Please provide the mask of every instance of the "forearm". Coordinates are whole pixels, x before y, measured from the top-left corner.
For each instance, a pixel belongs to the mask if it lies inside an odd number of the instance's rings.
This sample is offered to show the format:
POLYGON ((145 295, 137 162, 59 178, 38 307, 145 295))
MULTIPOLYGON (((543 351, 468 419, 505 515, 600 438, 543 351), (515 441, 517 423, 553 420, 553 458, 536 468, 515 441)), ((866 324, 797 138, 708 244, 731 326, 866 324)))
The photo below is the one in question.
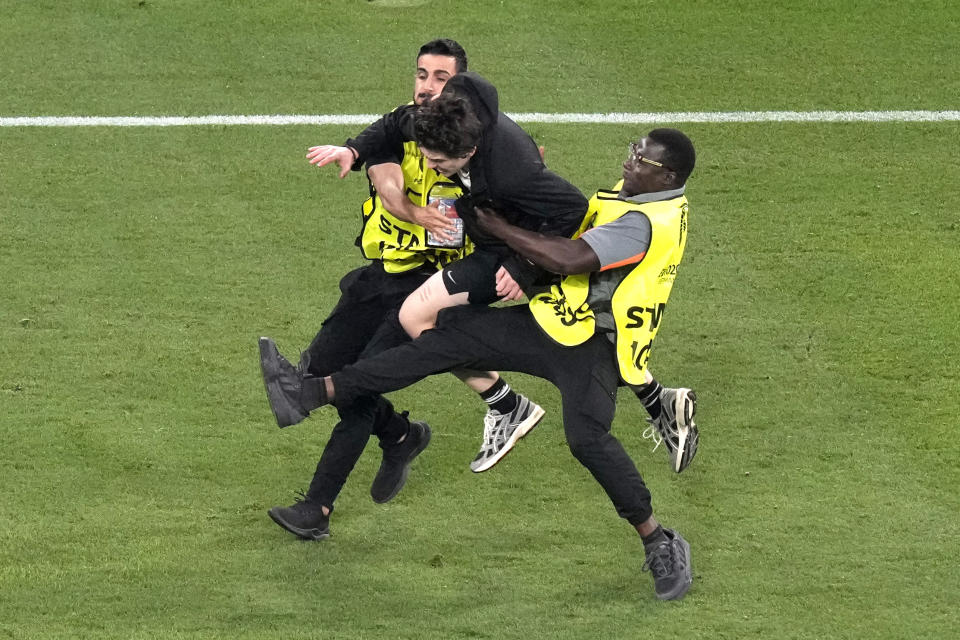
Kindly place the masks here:
POLYGON ((519 255, 548 271, 565 275, 593 271, 599 268, 599 260, 586 243, 582 241, 530 231, 511 225, 505 225, 490 230, 519 255))
POLYGON ((437 203, 424 207, 418 206, 409 199, 406 185, 400 165, 395 163, 382 163, 368 167, 368 174, 381 202, 382 206, 396 218, 422 227, 442 241, 448 239, 447 235, 456 229, 451 220, 439 210, 437 203))
POLYGON ((400 219, 409 222, 416 223, 416 207, 406 195, 403 173, 399 164, 392 163, 376 164, 368 168, 368 175, 381 200, 383 205, 391 214, 400 219))

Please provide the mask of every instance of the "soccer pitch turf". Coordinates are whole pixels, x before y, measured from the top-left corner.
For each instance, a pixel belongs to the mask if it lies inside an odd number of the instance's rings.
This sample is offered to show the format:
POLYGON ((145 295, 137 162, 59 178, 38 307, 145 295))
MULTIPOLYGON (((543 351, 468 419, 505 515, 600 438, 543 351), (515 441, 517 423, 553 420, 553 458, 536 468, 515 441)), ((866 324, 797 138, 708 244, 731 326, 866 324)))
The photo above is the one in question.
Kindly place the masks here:
MULTIPOLYGON (((256 358, 256 337, 271 334, 290 355, 305 346, 336 301, 339 276, 362 263, 353 243, 366 184, 356 174, 343 181, 303 160, 308 145, 341 141, 359 126, 0 127, 0 482, 0 636, 15 638, 511 638, 626 638, 648 633, 679 638, 944 638, 955 634, 960 578, 960 448, 957 444, 960 270, 959 122, 678 123, 698 145, 698 165, 689 183, 690 233, 686 255, 650 365, 659 379, 698 390, 702 443, 698 458, 678 477, 642 437, 644 410, 623 391, 613 428, 651 486, 657 516, 692 543, 695 583, 682 603, 656 602, 637 538, 565 447, 557 392, 542 380, 511 374, 511 382, 548 409, 543 424, 494 470, 477 476, 467 466, 480 441, 482 406, 445 375, 390 397, 434 427, 434 437, 398 498, 378 506, 367 495, 380 450, 369 446, 337 503, 330 540, 303 544, 276 527, 264 513, 306 486, 336 416, 325 409, 300 426, 278 431, 266 406, 256 358)), ((184 1, 40 3, 1 0, 0 116, 161 116, 378 113, 409 97, 414 49, 429 38, 448 35, 465 44, 472 66, 499 85, 503 111, 547 113, 957 110, 960 53, 952 42, 960 10, 948 2, 750 2, 476 3, 399 0, 204 4, 184 1)), ((589 194, 616 181, 628 142, 647 131, 643 124, 525 124, 545 148, 548 165, 589 194)))

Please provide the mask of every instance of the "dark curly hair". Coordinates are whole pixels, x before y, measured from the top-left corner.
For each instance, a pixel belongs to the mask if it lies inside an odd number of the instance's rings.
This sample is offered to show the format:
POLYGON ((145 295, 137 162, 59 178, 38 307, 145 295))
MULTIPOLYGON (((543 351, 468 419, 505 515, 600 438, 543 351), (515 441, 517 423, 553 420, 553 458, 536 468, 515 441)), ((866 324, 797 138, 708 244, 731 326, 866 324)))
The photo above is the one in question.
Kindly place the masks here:
POLYGON ((464 98, 448 94, 442 94, 420 106, 414 116, 414 138, 420 146, 453 158, 465 157, 478 145, 483 129, 482 124, 476 116, 469 102, 464 98))

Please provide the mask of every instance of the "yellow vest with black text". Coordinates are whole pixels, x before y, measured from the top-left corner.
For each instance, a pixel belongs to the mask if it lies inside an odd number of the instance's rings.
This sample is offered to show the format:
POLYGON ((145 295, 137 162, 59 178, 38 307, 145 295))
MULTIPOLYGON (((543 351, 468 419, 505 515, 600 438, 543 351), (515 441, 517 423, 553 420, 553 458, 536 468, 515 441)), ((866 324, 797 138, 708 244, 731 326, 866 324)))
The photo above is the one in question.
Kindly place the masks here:
POLYGON ((600 190, 591 200, 586 218, 577 236, 589 229, 611 222, 630 212, 642 212, 651 222, 651 242, 645 254, 636 262, 624 265, 610 265, 597 272, 566 276, 549 291, 535 296, 529 306, 537 322, 554 340, 567 347, 582 344, 597 332, 596 313, 609 310, 615 325, 615 345, 620 374, 625 383, 642 384, 650 351, 681 261, 686 241, 688 204, 684 196, 656 202, 634 203, 618 199, 619 183, 613 191, 600 190), (589 302, 591 286, 605 291, 614 290, 611 299, 593 300, 594 309, 589 302))
MULTIPOLYGON (((362 204, 362 227, 357 242, 364 257, 373 260, 381 260, 387 273, 402 273, 429 263, 438 269, 466 255, 472 247, 467 240, 464 248, 450 249, 427 246, 426 229, 416 224, 400 220, 387 211, 371 185, 371 196, 362 204)), ((455 199, 461 196, 461 189, 449 179, 426 167, 416 142, 406 142, 404 146, 404 155, 401 165, 407 197, 417 206, 427 206, 430 196, 455 199)))

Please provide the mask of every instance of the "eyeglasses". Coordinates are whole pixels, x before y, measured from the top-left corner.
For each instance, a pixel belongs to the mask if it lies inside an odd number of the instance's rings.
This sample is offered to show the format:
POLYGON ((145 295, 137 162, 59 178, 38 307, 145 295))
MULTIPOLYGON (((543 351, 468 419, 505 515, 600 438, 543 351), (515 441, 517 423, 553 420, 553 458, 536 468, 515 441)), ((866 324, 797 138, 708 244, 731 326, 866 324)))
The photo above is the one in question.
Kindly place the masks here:
POLYGON ((636 143, 630 143, 628 147, 629 151, 628 159, 633 161, 645 163, 654 166, 663 168, 668 171, 674 171, 674 170, 660 162, 653 160, 642 155, 639 151, 640 146, 636 143))

